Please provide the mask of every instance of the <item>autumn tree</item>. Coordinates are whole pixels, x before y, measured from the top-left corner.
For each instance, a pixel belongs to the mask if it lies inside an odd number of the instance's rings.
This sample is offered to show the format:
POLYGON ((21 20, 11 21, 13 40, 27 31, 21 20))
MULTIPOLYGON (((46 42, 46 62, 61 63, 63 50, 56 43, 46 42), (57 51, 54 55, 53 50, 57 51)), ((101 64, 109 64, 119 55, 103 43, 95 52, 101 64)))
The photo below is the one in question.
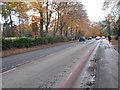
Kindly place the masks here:
MULTIPOLYGON (((36 29, 40 29, 36 31, 37 33, 39 32, 41 37, 46 36, 44 35, 48 36, 49 29, 50 30, 52 30, 54 36, 56 36, 57 31, 58 32, 60 36, 65 36, 69 38, 71 38, 78 39, 80 35, 89 35, 86 33, 90 33, 90 28, 89 30, 90 24, 90 22, 88 18, 85 9, 84 11, 84 6, 79 2, 59 2, 59 3, 47 0, 46 2, 20 2, 6 3, 2 5, 4 5, 4 18, 5 18, 11 15, 11 13, 13 10, 18 17, 17 17, 19 20, 19 24, 15 26, 19 27, 18 32, 20 32, 20 36, 23 36, 22 30, 24 33, 24 25, 29 24, 31 24, 31 28, 32 26, 34 28, 32 24, 35 23, 37 23, 33 25, 35 25, 36 29), (7 9, 7 12, 10 11, 8 15, 8 12, 6 15, 5 7, 6 9, 9 5, 9 9, 7 9), (28 10, 30 13, 31 11, 31 16, 27 15, 28 10), (27 22, 27 23, 25 22, 26 20, 27 22), (39 26, 36 25, 40 24, 39 25, 39 26), (44 33, 45 31, 45 35, 44 33)), ((13 26, 12 18, 11 20, 11 26, 13 26)), ((8 20, 6 19, 5 19, 6 21, 8 20)))
POLYGON ((29 9, 33 11, 33 12, 37 12, 38 13, 40 17, 40 22, 39 20, 40 24, 40 36, 43 37, 44 35, 43 29, 44 21, 44 14, 45 8, 43 4, 45 3, 42 2, 30 2, 30 4, 29 9))
POLYGON ((93 23, 91 27, 91 36, 93 37, 100 36, 101 27, 99 23, 93 23))
POLYGON ((46 15, 45 13, 46 17, 45 27, 46 29, 46 36, 48 36, 48 31, 50 23, 51 23, 52 15, 55 11, 56 5, 56 3, 55 2, 51 2, 48 0, 47 0, 46 4, 45 8, 46 6, 46 15))
POLYGON ((113 34, 119 35, 116 33, 120 33, 119 29, 120 31, 119 26, 118 24, 120 20, 119 21, 120 13, 120 1, 118 0, 105 0, 104 3, 103 8, 104 10, 111 9, 110 15, 109 13, 108 16, 105 18, 108 18, 111 22, 111 24, 112 28, 111 26, 112 31, 110 31, 115 33, 113 34), (117 19, 117 23, 116 21, 117 19), (112 6, 111 7, 111 5, 112 5, 112 6))
POLYGON ((10 25, 12 33, 11 37, 12 36, 14 36, 13 27, 12 13, 12 11, 16 11, 15 10, 14 6, 13 8, 14 4, 15 3, 9 2, 2 2, 2 16, 4 20, 3 29, 3 31, 7 24, 9 26, 10 25))
POLYGON ((23 31, 21 27, 21 23, 23 26, 22 27, 24 27, 25 22, 28 18, 28 16, 26 12, 28 11, 27 3, 23 2, 14 2, 14 4, 16 8, 16 13, 18 14, 19 22, 19 29, 20 37, 23 36, 24 29, 23 31))
POLYGON ((72 37, 77 36, 78 36, 78 32, 79 34, 81 30, 82 31, 81 29, 86 29, 82 27, 86 26, 85 25, 85 23, 88 27, 87 23, 88 23, 90 22, 86 20, 89 20, 87 19, 87 15, 85 11, 83 10, 84 6, 80 3, 76 2, 68 2, 64 3, 60 3, 59 10, 58 8, 59 12, 59 24, 60 34, 62 37, 63 31, 66 36, 69 36, 68 33, 68 32, 72 32, 70 33, 71 37, 74 36, 72 37), (71 31, 68 31, 69 30, 71 31))
POLYGON ((6 24, 7 25, 9 26, 10 24, 11 30, 9 31, 12 31, 12 36, 16 36, 14 35, 16 31, 15 29, 17 28, 14 26, 19 25, 19 30, 17 31, 21 34, 19 36, 23 35, 22 34, 20 28, 20 24, 24 25, 26 20, 28 19, 26 12, 27 12, 27 4, 24 2, 3 2, 2 5, 2 16, 4 20, 5 21, 3 25, 5 29, 6 26, 7 28, 6 24), (19 18, 19 19, 18 23, 19 21, 18 25, 17 22, 14 20, 18 18, 19 18), (13 18, 14 15, 15 18, 13 18))
POLYGON ((35 37, 38 36, 36 37, 40 36, 40 30, 38 30, 39 26, 38 26, 40 18, 41 17, 32 15, 31 18, 32 16, 32 21, 31 25, 33 34, 31 34, 35 37))

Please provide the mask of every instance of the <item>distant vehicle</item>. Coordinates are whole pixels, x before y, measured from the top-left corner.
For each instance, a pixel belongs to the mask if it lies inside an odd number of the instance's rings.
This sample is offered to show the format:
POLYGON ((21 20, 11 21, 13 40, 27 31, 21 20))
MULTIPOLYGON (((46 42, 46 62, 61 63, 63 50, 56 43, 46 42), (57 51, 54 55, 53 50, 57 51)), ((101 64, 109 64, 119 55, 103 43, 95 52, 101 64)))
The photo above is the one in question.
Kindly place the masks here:
POLYGON ((85 37, 81 37, 80 36, 79 41, 85 41, 85 37))
POLYGON ((105 39, 105 36, 102 36, 102 39, 105 39))
POLYGON ((102 37, 98 36, 97 35, 96 40, 100 40, 100 38, 102 37))
POLYGON ((88 40, 91 40, 92 38, 93 37, 88 37, 88 40))

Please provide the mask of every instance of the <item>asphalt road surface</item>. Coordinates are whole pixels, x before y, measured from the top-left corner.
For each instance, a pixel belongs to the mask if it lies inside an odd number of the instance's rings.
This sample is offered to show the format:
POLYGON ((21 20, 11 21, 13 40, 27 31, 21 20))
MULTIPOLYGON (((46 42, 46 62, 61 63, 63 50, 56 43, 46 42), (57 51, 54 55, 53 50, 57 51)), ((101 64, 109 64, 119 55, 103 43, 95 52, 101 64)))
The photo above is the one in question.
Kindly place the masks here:
POLYGON ((2 82, 3 88, 46 88, 59 87, 59 86, 70 73, 70 72, 77 64, 82 57, 88 53, 88 51, 94 48, 99 43, 99 39, 98 41, 94 40, 89 40, 91 41, 81 42, 76 42, 68 44, 58 46, 47 48, 37 50, 11 56, 5 57, 3 59, 2 65, 3 63, 2 69, 3 67, 2 82), (22 64, 24 65, 19 65, 22 64), (24 64, 25 63, 27 64, 24 64), (17 67, 18 66, 20 67, 17 67))

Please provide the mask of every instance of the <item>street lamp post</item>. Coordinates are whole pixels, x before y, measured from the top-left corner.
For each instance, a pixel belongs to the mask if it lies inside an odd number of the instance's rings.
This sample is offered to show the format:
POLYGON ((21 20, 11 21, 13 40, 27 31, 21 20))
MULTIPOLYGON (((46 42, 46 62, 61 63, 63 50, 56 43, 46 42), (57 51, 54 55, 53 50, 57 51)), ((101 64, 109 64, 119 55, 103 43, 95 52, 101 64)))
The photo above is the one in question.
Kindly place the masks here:
POLYGON ((106 26, 106 24, 102 22, 99 22, 101 27, 102 27, 100 30, 100 36, 102 36, 101 33, 102 35, 102 31, 106 26))
POLYGON ((109 35, 111 35, 111 31, 110 24, 111 23, 109 19, 107 17, 105 21, 102 21, 102 24, 100 21, 100 25, 103 27, 107 27, 108 36, 109 35))
POLYGON ((108 19, 106 19, 107 27, 108 34, 111 35, 111 31, 110 28, 111 30, 110 25, 110 20, 108 19))

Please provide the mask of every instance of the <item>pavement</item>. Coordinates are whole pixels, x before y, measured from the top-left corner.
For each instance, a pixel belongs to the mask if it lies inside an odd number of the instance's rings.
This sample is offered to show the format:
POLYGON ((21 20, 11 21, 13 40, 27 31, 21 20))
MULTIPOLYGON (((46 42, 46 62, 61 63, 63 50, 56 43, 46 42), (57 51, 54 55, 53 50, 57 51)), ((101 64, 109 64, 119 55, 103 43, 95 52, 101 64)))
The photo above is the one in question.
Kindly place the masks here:
POLYGON ((99 60, 97 67, 97 69, 98 69, 96 73, 97 73, 96 76, 96 82, 95 87, 98 88, 116 88, 117 90, 118 86, 118 82, 119 80, 118 75, 119 77, 118 72, 118 66, 120 62, 119 59, 120 54, 115 50, 111 43, 110 43, 106 40, 102 40, 99 48, 97 54, 98 52, 97 57, 99 60))
POLYGON ((95 89, 99 89, 101 90, 106 89, 111 90, 111 87, 114 90, 118 90, 118 88, 120 84, 117 83, 119 83, 119 79, 118 75, 119 77, 118 71, 119 71, 118 69, 120 61, 119 62, 119 57, 120 55, 117 50, 114 49, 114 46, 105 39, 101 39, 103 40, 100 40, 100 44, 99 45, 93 53, 89 59, 87 63, 79 77, 75 84, 74 84, 73 88, 90 88, 94 90, 95 89))

